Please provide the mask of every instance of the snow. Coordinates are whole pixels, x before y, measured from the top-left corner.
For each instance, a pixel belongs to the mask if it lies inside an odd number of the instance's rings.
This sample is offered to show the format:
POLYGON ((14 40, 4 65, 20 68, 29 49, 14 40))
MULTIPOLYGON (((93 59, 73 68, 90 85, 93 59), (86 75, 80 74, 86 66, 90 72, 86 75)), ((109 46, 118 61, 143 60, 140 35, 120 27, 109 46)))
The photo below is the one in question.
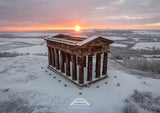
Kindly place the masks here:
POLYGON ((137 50, 138 48, 138 50, 142 49, 147 50, 153 50, 153 48, 158 49, 160 49, 160 42, 138 42, 140 43, 136 43, 135 46, 134 46, 130 49, 134 49, 137 50))
POLYGON ((48 36, 52 34, 50 33, 44 33, 40 32, 42 33, 36 32, 18 32, 20 33, 16 33, 12 34, 15 36, 24 37, 35 37, 44 36, 48 36))
POLYGON ((121 37, 111 36, 113 37, 106 37, 106 38, 114 41, 115 40, 127 40, 127 38, 121 37))
POLYGON ((23 42, 33 44, 41 44, 45 42, 45 40, 43 39, 29 38, 24 38, 26 39, 20 38, 15 38, 17 39, 12 39, 9 41, 18 42, 23 42))
MULTIPOLYGON (((71 45, 76 45, 81 46, 87 43, 100 37, 102 37, 106 39, 114 41, 115 40, 127 40, 127 38, 121 37, 114 37, 116 36, 112 37, 100 36, 96 35, 92 36, 87 38, 88 37, 83 35, 82 36, 80 35, 72 35, 70 36, 80 37, 80 36, 87 39, 82 40, 84 41, 82 41, 77 42, 79 41, 73 41, 64 39, 54 38, 58 35, 61 35, 59 34, 53 34, 44 39, 53 40, 54 40, 54 41, 63 43, 71 45)), ((123 47, 128 45, 113 45, 116 46, 122 46, 120 47, 124 46, 123 47)), ((66 35, 68 34, 63 34, 66 35)))
POLYGON ((53 37, 55 38, 50 38, 47 40, 55 41, 56 42, 63 43, 71 45, 77 45, 75 44, 79 41, 66 40, 66 39, 57 38, 53 37))
MULTIPOLYGON (((109 78, 106 79, 100 82, 96 83, 92 85, 88 88, 79 89, 69 82, 57 75, 53 72, 47 69, 47 62, 48 60, 46 56, 27 55, 25 56, 21 56, 9 58, 1 58, 0 61, 1 62, 0 67, 0 80, 1 86, 0 84, 0 89, 5 89, 9 88, 12 92, 23 92, 21 96, 25 96, 31 105, 51 106, 46 109, 55 113, 59 112, 66 113, 91 113, 100 112, 117 113, 117 111, 121 111, 125 104, 124 101, 128 96, 132 94, 135 89, 143 91, 149 91, 156 95, 160 95, 159 84, 160 86, 160 79, 144 78, 139 79, 137 76, 129 74, 124 71, 121 71, 114 68, 118 65, 113 61, 109 61, 109 68, 108 72, 109 78), (80 106, 75 108, 70 105, 75 98, 84 98, 90 105, 87 107, 82 107, 80 106), (33 95, 29 99, 29 91, 33 95), (148 85, 142 84, 145 81, 148 85), (121 86, 116 86, 118 82, 121 86), (67 87, 63 86, 67 83, 67 87), (81 91, 82 95, 78 95, 81 91), (57 78, 53 78, 54 75, 57 78), (105 84, 106 81, 109 84, 105 84), (97 85, 100 88, 96 88, 97 85), (113 76, 117 76, 116 78, 113 76), (61 80, 61 82, 57 81, 61 80)), ((0 98, 0 102, 1 100, 4 98, 0 98)))
MULTIPOLYGON (((53 40, 54 41, 63 43, 71 45, 76 45, 81 46, 87 43, 100 37, 102 36, 99 36, 95 35, 87 38, 87 36, 83 36, 81 37, 86 38, 82 41, 73 41, 64 39, 56 38, 57 35, 61 35, 59 34, 55 34, 51 35, 44 39, 51 40, 53 40)), ((108 37, 102 37, 104 38, 109 40, 108 37)), ((80 37, 77 35, 73 35, 74 36, 80 37)), ((73 36, 71 35, 69 35, 69 36, 73 36)), ((65 33, 64 35, 66 35, 65 33)))
POLYGON ((42 54, 40 53, 45 54, 48 52, 48 51, 46 46, 38 45, 34 45, 36 46, 25 47, 12 49, 3 51, 0 52, 4 52, 14 53, 18 53, 22 54, 21 53, 25 54, 29 54, 27 53, 32 54, 42 54))
POLYGON ((153 57, 157 58, 155 57, 160 57, 160 53, 159 55, 142 55, 145 57, 151 57, 152 58, 153 57))
MULTIPOLYGON (((0 84, 1 82, 0 89, 0 105, 6 98, 7 102, 8 102, 14 99, 20 98, 28 100, 30 106, 35 106, 34 113, 38 112, 71 113, 96 113, 94 112, 101 113, 114 113, 121 112, 126 104, 124 100, 133 94, 134 90, 151 92, 154 95, 159 96, 160 94, 159 85, 160 87, 160 79, 156 79, 144 77, 136 74, 130 74, 126 72, 127 68, 122 67, 121 65, 117 63, 113 60, 108 60, 108 76, 110 77, 103 80, 93 84, 88 88, 79 89, 71 83, 66 80, 53 72, 47 68, 48 64, 48 56, 39 56, 34 54, 47 53, 47 48, 44 44, 42 39, 33 39, 27 38, 23 39, 18 38, 14 39, 3 39, 7 43, 11 41, 24 43, 37 44, 28 47, 24 47, 6 50, 6 52, 29 53, 31 55, 23 55, 15 57, 0 57, 0 84), (74 107, 70 105, 76 98, 84 98, 91 105, 83 107, 82 106, 74 107), (120 86, 116 86, 119 82, 120 86), (5 91, 5 89, 9 89, 9 91, 5 91), (99 86, 99 88, 96 87, 99 86)), ((147 48, 150 45, 158 45, 155 47, 158 47, 159 42, 140 42, 140 48, 143 44, 143 48, 147 48)), ((125 47, 128 45, 115 43, 111 45, 119 47, 125 47)), ((95 58, 93 58, 93 68, 95 68, 95 58)), ((86 73, 84 78, 86 79, 86 73)), ((4 42, 0 44, 5 44, 4 42)), ((86 72, 86 67, 84 71, 86 72)), ((95 37, 91 37, 94 39, 95 37)))
POLYGON ((95 36, 97 35, 93 36, 92 36, 88 38, 87 39, 77 43, 76 45, 81 46, 97 38, 101 36, 95 36))
POLYGON ((114 43, 109 46, 116 47, 127 47, 127 45, 123 44, 114 43))
POLYGON ((137 43, 139 40, 139 38, 133 38, 137 43))
POLYGON ((110 37, 106 37, 94 35, 95 36, 92 36, 82 41, 77 43, 76 45, 81 46, 87 43, 100 37, 102 37, 106 39, 111 40, 110 37))
POLYGON ((0 47, 2 45, 11 44, 13 42, 0 42, 0 47))
POLYGON ((134 34, 147 35, 151 35, 160 36, 160 31, 155 31, 143 30, 136 30, 138 31, 134 31, 133 30, 134 34))
POLYGON ((130 41, 120 41, 123 43, 130 44, 134 44, 136 42, 130 41))
POLYGON ((88 38, 88 36, 82 35, 71 35, 69 36, 76 37, 88 38))
POLYGON ((40 32, 0 32, 0 35, 12 35, 16 37, 41 37, 44 36, 42 37, 48 36, 54 33, 40 32))
MULTIPOLYGON (((11 42, 23 42, 23 43, 29 43, 29 44, 42 44, 42 43, 45 43, 45 40, 44 39, 38 39, 38 38, 11 38, 9 39, 9 38, 0 38, 0 41, 2 41, 4 43, 4 42, 10 42, 11 43, 11 42)), ((1 43, 1 42, 0 42, 1 43)))

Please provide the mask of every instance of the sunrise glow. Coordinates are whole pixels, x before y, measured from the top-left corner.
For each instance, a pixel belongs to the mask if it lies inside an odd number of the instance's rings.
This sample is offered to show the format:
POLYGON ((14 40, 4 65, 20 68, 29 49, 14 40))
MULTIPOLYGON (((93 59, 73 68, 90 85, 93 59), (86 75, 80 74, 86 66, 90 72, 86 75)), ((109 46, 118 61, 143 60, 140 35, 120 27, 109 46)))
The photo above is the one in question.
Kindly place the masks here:
POLYGON ((75 28, 75 31, 79 32, 81 29, 82 28, 78 25, 76 26, 75 26, 74 30, 75 28))

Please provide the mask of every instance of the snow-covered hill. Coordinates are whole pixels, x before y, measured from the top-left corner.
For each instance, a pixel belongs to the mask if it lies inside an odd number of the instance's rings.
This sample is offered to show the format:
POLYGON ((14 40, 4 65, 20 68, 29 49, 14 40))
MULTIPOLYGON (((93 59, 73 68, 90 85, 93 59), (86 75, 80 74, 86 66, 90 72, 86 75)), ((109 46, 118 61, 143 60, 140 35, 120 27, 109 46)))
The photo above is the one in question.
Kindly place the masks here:
MULTIPOLYGON (((0 58, 0 89, 0 106, 2 102, 6 102, 6 104, 10 104, 14 101, 20 99, 21 104, 26 104, 22 102, 27 100, 26 105, 28 108, 34 111, 49 112, 58 113, 62 112, 63 113, 95 113, 105 112, 110 113, 121 113, 123 108, 126 104, 125 99, 129 98, 129 96, 133 94, 134 90, 151 92, 154 95, 159 96, 160 94, 159 85, 160 87, 160 80, 158 79, 147 78, 129 74, 123 71, 117 69, 121 67, 114 61, 109 60, 109 68, 108 72, 109 78, 102 81, 94 84, 87 88, 80 89, 76 87, 72 84, 64 79, 60 77, 48 69, 47 70, 47 65, 48 61, 46 56, 26 55, 14 57, 6 58, 0 58), (86 107, 81 107, 75 108, 69 104, 76 98, 83 98, 87 100, 90 105, 86 107)), ((18 102, 16 107, 20 107, 19 106, 18 102)), ((141 110, 140 106, 137 108, 141 110)), ((12 109, 11 107, 7 109, 12 109)))

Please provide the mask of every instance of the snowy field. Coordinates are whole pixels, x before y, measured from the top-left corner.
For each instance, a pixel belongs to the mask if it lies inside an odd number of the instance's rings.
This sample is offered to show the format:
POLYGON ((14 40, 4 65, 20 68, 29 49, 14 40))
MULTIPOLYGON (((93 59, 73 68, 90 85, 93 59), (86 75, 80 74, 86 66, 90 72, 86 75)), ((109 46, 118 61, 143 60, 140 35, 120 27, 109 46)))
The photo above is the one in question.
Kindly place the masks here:
POLYGON ((123 44, 114 43, 109 46, 116 47, 127 47, 127 45, 123 44))
POLYGON ((133 49, 138 49, 138 50, 142 49, 147 50, 160 49, 160 42, 138 42, 140 43, 136 43, 134 47, 130 48, 133 49))
POLYGON ((4 45, 12 43, 13 42, 8 42, 2 41, 4 42, 0 42, 0 45, 4 45))
MULTIPOLYGON (((80 89, 51 71, 47 68, 48 62, 48 58, 43 54, 47 54, 47 49, 46 44, 44 40, 39 38, 35 38, 35 36, 43 36, 44 33, 28 33, 30 34, 22 33, 15 33, 14 36, 18 35, 24 38, 17 38, 12 39, 6 38, 0 38, 0 52, 14 53, 25 54, 30 53, 27 55, 21 55, 14 57, 0 57, 0 113, 160 113, 160 92, 159 88, 160 84, 160 79, 145 77, 144 78, 143 74, 151 75, 154 73, 143 72, 132 69, 125 68, 114 60, 108 60, 108 72, 109 78, 106 79, 91 85, 90 87, 85 87, 82 89, 80 89), (70 105, 73 101, 73 100, 78 98, 82 98, 86 100, 89 104, 84 106, 74 106, 70 105), (29 37, 28 39, 23 37, 29 37), (126 110, 129 111, 131 112, 126 112, 126 110)), ((135 44, 136 49, 146 48, 151 51, 152 46, 160 48, 159 42, 140 42, 135 44)), ((131 42, 125 37, 114 36, 109 38, 112 40, 126 41, 131 42)), ((116 42, 111 45, 113 47, 126 48, 128 47, 127 43, 125 44, 120 44, 116 42)), ((93 61, 93 62, 95 66, 95 61, 93 61)))
MULTIPOLYGON (((124 99, 128 98, 135 90, 152 92, 153 95, 160 96, 159 84, 160 86, 160 80, 158 79, 144 78, 129 74, 124 71, 119 70, 114 68, 117 64, 113 61, 109 61, 109 70, 108 72, 109 78, 97 83, 92 85, 88 88, 79 89, 70 83, 46 68, 47 66, 47 61, 48 61, 46 56, 36 56, 28 55, 26 56, 21 56, 10 58, 1 58, 0 61, 2 65, 0 65, 0 80, 1 86, 0 84, 0 89, 9 89, 6 91, 4 90, 0 96, 0 102, 6 100, 10 101, 16 98, 20 98, 28 101, 28 106, 35 106, 35 110, 46 112, 51 111, 49 112, 61 113, 59 112, 66 113, 76 113, 74 112, 80 113, 84 112, 85 113, 94 113, 103 112, 116 113, 121 111, 126 104, 124 99), (70 103, 76 98, 83 98, 87 100, 90 104, 87 108, 85 107, 74 108, 73 106, 70 106, 70 103), (37 106, 41 106, 39 110, 37 106), (68 86, 63 86, 66 84, 68 86), (17 95, 16 97, 15 92, 17 95), (81 93, 81 95, 78 94, 81 93)), ((138 107, 140 111, 144 110, 138 107)))
POLYGON ((24 54, 28 54, 26 53, 33 54, 42 54, 40 53, 45 54, 47 54, 48 50, 46 46, 40 45, 37 45, 33 46, 26 47, 11 49, 10 50, 0 51, 3 52, 16 53, 18 53, 22 54, 20 53, 24 54))
POLYGON ((2 43, 9 42, 7 43, 12 42, 20 42, 34 44, 40 44, 45 43, 45 40, 36 38, 15 38, 11 39, 7 38, 0 38, 0 43, 2 46, 4 44, 1 44, 2 43))
POLYGON ((136 34, 145 35, 147 35, 160 36, 160 31, 155 31, 143 30, 140 30, 136 31, 132 31, 136 34))
POLYGON ((2 32, 4 33, 0 33, 0 35, 7 35, 5 34, 10 35, 11 35, 19 37, 35 37, 44 36, 48 36, 52 34, 50 33, 36 32, 8 32, 10 33, 2 32))
POLYGON ((114 37, 108 37, 106 38, 114 41, 115 40, 127 40, 127 38, 121 37, 116 37, 112 36, 114 37))

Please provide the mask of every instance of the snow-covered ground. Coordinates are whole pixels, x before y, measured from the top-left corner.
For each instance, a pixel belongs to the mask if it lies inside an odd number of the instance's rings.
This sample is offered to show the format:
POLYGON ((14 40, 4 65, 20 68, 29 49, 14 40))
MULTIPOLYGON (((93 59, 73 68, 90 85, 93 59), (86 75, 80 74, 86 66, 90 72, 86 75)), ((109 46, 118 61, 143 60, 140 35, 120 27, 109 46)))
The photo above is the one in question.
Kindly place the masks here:
POLYGON ((3 43, 8 41, 9 42, 20 42, 34 44, 40 44, 45 43, 45 40, 44 39, 32 38, 11 38, 13 39, 5 38, 0 38, 0 42, 1 41, 0 44, 3 45, 1 44, 3 41, 3 43))
POLYGON ((126 44, 122 44, 114 43, 109 46, 116 47, 127 47, 127 45, 126 44))
POLYGON ((3 51, 0 52, 6 52, 13 53, 17 53, 21 54, 21 53, 25 54, 29 53, 30 54, 42 54, 40 53, 44 54, 48 54, 47 53, 48 50, 46 46, 42 45, 34 45, 36 46, 31 46, 27 47, 17 48, 3 51))
POLYGON ((25 53, 34 54, 45 54, 47 53, 47 49, 46 44, 44 39, 32 38, 16 38, 12 39, 6 38, 0 38, 0 42, 1 40, 0 44, 1 48, 0 47, 0 52, 7 52, 14 53, 18 53, 22 54, 20 53, 27 54, 25 53))
POLYGON ((156 49, 160 49, 160 42, 138 42, 140 43, 136 43, 135 46, 134 46, 130 49, 137 49, 135 50, 139 49, 138 50, 142 49, 147 50, 153 50, 155 48, 156 49))
POLYGON ((106 37, 106 38, 114 41, 115 40, 127 40, 127 38, 121 37, 109 36, 111 37, 106 37))
POLYGON ((3 45, 9 44, 13 42, 8 42, 2 41, 4 42, 0 42, 0 46, 3 45))
POLYGON ((136 31, 132 31, 136 34, 145 35, 149 35, 160 36, 160 31, 156 31, 144 30, 138 30, 136 31))
POLYGON ((0 69, 0 89, 9 89, 9 91, 4 91, 0 96, 0 102, 11 98, 11 96, 7 96, 7 92, 12 94, 16 97, 13 98, 18 98, 17 96, 20 95, 22 99, 24 98, 28 100, 29 106, 42 106, 40 109, 36 108, 34 109, 47 112, 48 111, 58 113, 62 112, 63 113, 94 113, 104 112, 115 113, 120 113, 125 105, 125 99, 129 97, 133 92, 134 90, 147 91, 151 92, 155 95, 160 95, 159 84, 160 86, 160 79, 144 78, 139 78, 138 76, 129 74, 124 71, 121 71, 115 68, 116 65, 114 61, 109 61, 109 68, 108 72, 109 78, 106 79, 100 82, 96 83, 92 85, 88 88, 79 89, 69 82, 55 74, 55 73, 47 69, 47 62, 48 60, 46 56, 27 55, 25 56, 21 56, 9 58, 1 58, 0 61, 1 62, 0 69), (76 98, 85 98, 90 105, 84 107, 82 106, 74 107, 69 104, 76 98), (18 95, 14 95, 15 92, 18 95), (68 86, 63 86, 66 84, 68 86), (2 94, 6 93, 6 95, 2 94))
POLYGON ((0 35, 7 35, 5 34, 10 35, 21 37, 36 37, 43 36, 47 36, 51 35, 51 33, 39 32, 0 32, 0 35))
MULTIPOLYGON (((47 56, 41 56, 35 54, 43 54, 47 53, 47 48, 43 39, 29 38, 16 38, 12 39, 6 38, 0 38, 0 52, 19 53, 30 53, 30 55, 24 55, 13 57, 0 57, 0 112, 5 113, 6 111, 10 111, 13 113, 17 113, 16 111, 21 110, 21 112, 30 113, 93 113, 123 113, 123 108, 127 105, 126 100, 137 90, 141 92, 149 92, 155 97, 160 96, 160 92, 159 88, 160 84, 160 79, 149 78, 136 74, 129 74, 127 68, 121 66, 120 64, 113 60, 108 60, 108 72, 109 78, 96 83, 87 88, 80 89, 75 86, 69 82, 59 76, 47 68, 48 62, 47 56), (77 98, 82 98, 86 100, 90 104, 86 106, 75 106, 69 105, 77 98), (20 46, 16 46, 19 44, 20 46)), ((135 109, 139 109, 139 113, 151 113, 148 109, 144 109, 138 104, 135 109)), ((143 42, 146 44, 140 43, 142 44, 136 43, 143 48, 145 48, 149 45, 156 45, 156 42, 151 42, 151 44, 147 44, 150 42, 143 42)), ((113 43, 112 46, 121 47, 128 47, 124 44, 113 43)), ((111 40, 125 40, 128 38, 119 37, 113 38, 112 36, 111 40)), ((159 41, 156 47, 159 47, 159 41)), ((96 61, 93 61, 94 66, 96 61)), ((23 34, 22 34, 22 36, 28 36, 23 34)), ((37 36, 37 34, 33 36, 37 36)), ((153 48, 151 46, 148 47, 153 48)), ((153 112, 154 113, 158 112, 153 112)))
POLYGON ((151 58, 155 58, 160 57, 160 55, 143 55, 144 57, 151 58))

